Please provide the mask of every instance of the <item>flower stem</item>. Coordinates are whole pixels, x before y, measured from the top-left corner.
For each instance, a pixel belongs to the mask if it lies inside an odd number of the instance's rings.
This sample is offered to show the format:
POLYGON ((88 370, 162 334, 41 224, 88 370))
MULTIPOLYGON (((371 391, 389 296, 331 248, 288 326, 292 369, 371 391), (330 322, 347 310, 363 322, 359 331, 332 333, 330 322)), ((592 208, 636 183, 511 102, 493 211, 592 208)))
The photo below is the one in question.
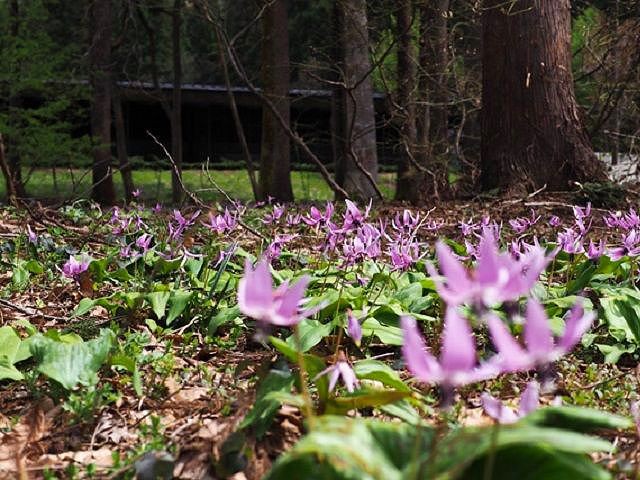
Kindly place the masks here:
POLYGON ((300 375, 300 386, 304 404, 303 408, 303 412, 308 421, 309 430, 313 429, 314 420, 313 405, 307 382, 307 373, 305 367, 304 355, 302 351, 302 342, 299 329, 299 325, 296 324, 294 328, 294 336, 296 343, 297 359, 300 375))

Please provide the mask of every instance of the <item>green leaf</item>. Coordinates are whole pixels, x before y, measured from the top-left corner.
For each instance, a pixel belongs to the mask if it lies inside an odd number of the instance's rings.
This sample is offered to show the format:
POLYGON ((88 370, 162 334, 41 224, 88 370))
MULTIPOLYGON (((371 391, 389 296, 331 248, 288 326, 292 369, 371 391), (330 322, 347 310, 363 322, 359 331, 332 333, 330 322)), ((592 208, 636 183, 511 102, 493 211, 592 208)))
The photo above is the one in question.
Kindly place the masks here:
POLYGON ((563 428, 569 430, 581 432, 591 432, 601 429, 625 429, 631 427, 632 423, 628 418, 612 414, 607 412, 594 409, 571 406, 562 406, 560 407, 551 407, 541 408, 526 416, 522 421, 524 423, 532 423, 538 425, 563 428))
POLYGON ((374 407, 378 407, 397 402, 406 398, 411 394, 409 392, 392 390, 376 390, 362 389, 344 396, 331 398, 327 401, 326 414, 346 414, 349 410, 374 407))
POLYGON ((170 295, 170 291, 159 291, 153 292, 147 294, 146 298, 149 302, 155 315, 159 319, 163 318, 165 314, 167 305, 170 295))
POLYGON ((279 392, 290 393, 294 383, 294 377, 288 367, 282 369, 272 369, 267 375, 261 383, 256 394, 256 400, 251 410, 240 424, 240 428, 253 427, 257 438, 261 438, 268 429, 276 413, 280 407, 281 403, 269 395, 274 392, 279 392))
POLYGON ((362 379, 376 380, 388 387, 393 388, 399 391, 410 392, 411 390, 401 379, 398 373, 386 364, 377 360, 368 359, 360 361, 354 363, 353 367, 356 374, 357 378, 362 379))
POLYGON ((374 335, 379 338, 380 341, 387 345, 392 345, 401 346, 403 343, 402 334, 402 330, 397 326, 392 325, 380 322, 375 318, 367 318, 361 325, 364 338, 374 335))
MULTIPOLYGON (((322 339, 330 334, 333 329, 332 323, 323 324, 317 320, 305 319, 299 323, 297 327, 299 331, 301 345, 300 346, 302 352, 306 352, 322 341, 322 339)), ((296 336, 293 334, 287 338, 286 343, 293 349, 297 349, 298 345, 296 345, 296 336)))
POLYGON ((232 322, 240 316, 240 311, 238 305, 233 307, 225 308, 219 311, 215 316, 210 319, 208 327, 208 335, 213 336, 216 332, 218 328, 225 324, 232 322))
POLYGON ((176 290, 171 293, 168 303, 169 305, 169 311, 166 320, 166 324, 169 325, 184 312, 194 294, 194 293, 190 291, 180 290, 176 290))
POLYGON ((97 372, 107 359, 112 343, 114 335, 109 329, 103 329, 98 338, 86 342, 66 343, 58 341, 43 335, 34 336, 30 346, 39 372, 61 384, 65 389, 70 390, 74 388, 79 384, 88 385, 95 383, 97 372))

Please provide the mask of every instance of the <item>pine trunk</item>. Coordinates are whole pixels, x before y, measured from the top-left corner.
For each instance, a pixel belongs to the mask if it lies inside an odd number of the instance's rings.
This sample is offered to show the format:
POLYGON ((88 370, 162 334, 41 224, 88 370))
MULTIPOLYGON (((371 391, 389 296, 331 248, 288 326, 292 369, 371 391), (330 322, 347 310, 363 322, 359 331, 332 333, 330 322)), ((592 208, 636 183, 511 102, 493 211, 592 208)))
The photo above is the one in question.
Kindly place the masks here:
POLYGON ((481 157, 482 172, 481 181, 483 189, 537 189, 546 185, 548 190, 566 190, 572 181, 596 181, 606 178, 603 167, 595 156, 582 124, 575 98, 571 65, 571 17, 569 0, 520 0, 506 4, 501 0, 487 0, 483 17, 483 37, 482 41, 483 85, 481 123, 482 134, 481 157))

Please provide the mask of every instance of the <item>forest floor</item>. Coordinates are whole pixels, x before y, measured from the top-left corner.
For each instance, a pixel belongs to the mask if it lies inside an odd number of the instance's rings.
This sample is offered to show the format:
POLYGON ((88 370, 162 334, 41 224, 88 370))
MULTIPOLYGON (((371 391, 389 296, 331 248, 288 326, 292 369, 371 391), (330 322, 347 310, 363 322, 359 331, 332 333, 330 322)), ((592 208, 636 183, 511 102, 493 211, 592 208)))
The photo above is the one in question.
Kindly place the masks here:
MULTIPOLYGON (((117 306, 101 301, 77 314, 83 298, 112 299, 135 288, 149 288, 150 277, 136 279, 113 274, 114 264, 105 267, 109 275, 92 268, 90 277, 73 281, 63 277, 60 268, 70 253, 81 252, 112 262, 121 245, 107 227, 108 217, 72 207, 57 211, 34 206, 30 213, 6 208, 0 211, 0 327, 12 325, 23 340, 37 332, 46 332, 62 344, 95 340, 101 328, 109 328, 115 336, 108 367, 103 366, 97 383, 66 389, 34 367, 33 357, 20 366, 20 380, 0 380, 0 478, 94 478, 130 478, 150 460, 157 473, 168 467, 176 478, 204 479, 209 478, 260 479, 267 473, 275 459, 298 441, 304 430, 301 412, 293 406, 282 406, 262 438, 239 427, 256 402, 256 389, 280 356, 276 350, 255 337, 253 323, 219 318, 220 304, 234 305, 235 292, 228 292, 210 309, 195 305, 187 307, 197 315, 178 319, 170 325, 162 322, 157 306, 133 300, 134 308, 126 308, 127 299, 122 295, 117 306), (25 237, 28 223, 41 242, 32 250, 25 237)), ((630 401, 639 397, 640 369, 632 347, 614 363, 606 363, 601 351, 583 346, 557 363, 558 382, 554 393, 566 402, 628 416, 630 401)), ((421 232, 422 240, 432 245, 437 237, 460 238, 460 222, 489 215, 495 219, 530 218, 532 209, 543 218, 528 233, 543 238, 554 237, 557 230, 545 221, 555 214, 565 226, 574 222, 573 195, 540 195, 528 198, 443 202, 431 208, 414 211, 444 224, 437 232, 421 232)), ((592 457, 619 479, 637 476, 640 453, 635 430, 602 432, 618 448, 615 453, 602 453, 592 457)), ((482 411, 478 389, 465 389, 455 414, 458 425, 487 425, 492 422, 482 411)), ((216 260, 210 252, 211 242, 200 229, 185 234, 184 245, 192 251, 205 252, 205 266, 216 260)), ((527 378, 526 374, 484 386, 488 390, 504 392, 503 398, 513 398, 527 378)), ((217 251, 234 242, 247 252, 257 251, 262 240, 245 231, 216 245, 217 251)), ((399 347, 378 342, 369 345, 370 353, 387 355, 390 362, 400 359, 399 347)), ((154 286, 183 284, 187 272, 153 277, 154 286)), ((401 205, 386 204, 375 207, 375 217, 391 219, 405 208, 401 205)), ((321 357, 330 357, 336 335, 327 335, 312 350, 321 357)), ((171 212, 163 212, 153 221, 146 217, 151 229, 164 228, 171 220, 171 212)), ((590 239, 613 238, 599 220, 592 226, 590 239)), ((141 274, 135 266, 128 268, 133 278, 141 274)), ((594 208, 594 218, 610 211, 594 208)), ((304 242, 313 241, 311 236, 303 236, 304 242)))

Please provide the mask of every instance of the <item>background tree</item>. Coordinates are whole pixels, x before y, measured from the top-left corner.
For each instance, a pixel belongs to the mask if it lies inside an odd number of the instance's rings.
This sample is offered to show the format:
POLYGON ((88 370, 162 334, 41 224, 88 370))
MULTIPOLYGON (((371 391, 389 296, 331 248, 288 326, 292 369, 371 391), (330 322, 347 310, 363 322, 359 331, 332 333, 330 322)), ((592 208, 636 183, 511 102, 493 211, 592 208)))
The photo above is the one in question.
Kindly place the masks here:
POLYGON ((593 181, 605 178, 604 170, 597 160, 584 130, 575 98, 571 62, 571 17, 569 0, 520 0, 506 4, 500 0, 488 0, 484 10, 482 51, 483 71, 482 116, 482 185, 484 189, 501 188, 506 189, 524 187, 535 189, 546 185, 550 190, 565 190, 571 181, 593 181))
POLYGON ((336 0, 337 23, 339 27, 341 81, 342 85, 338 92, 340 107, 338 120, 341 124, 337 163, 337 181, 351 197, 363 199, 369 199, 377 196, 375 184, 378 173, 378 166, 376 138, 375 113, 373 99, 372 67, 370 55, 366 2, 362 0, 336 0))
MULTIPOLYGON (((266 0, 262 21, 263 25, 262 54, 262 79, 264 95, 268 97, 276 108, 278 114, 286 124, 290 125, 290 105, 289 94, 290 72, 287 0, 266 0)), ((260 173, 260 187, 261 197, 265 199, 270 196, 280 201, 293 201, 293 193, 290 175, 290 143, 288 134, 282 127, 273 112, 266 105, 263 106, 260 173)))
POLYGON ((112 38, 112 0, 92 0, 90 7, 90 22, 91 42, 89 50, 91 84, 93 92, 91 106, 91 133, 94 144, 93 153, 93 176, 92 199, 104 204, 115 204, 115 194, 111 165, 111 118, 112 60, 111 56, 112 38))

